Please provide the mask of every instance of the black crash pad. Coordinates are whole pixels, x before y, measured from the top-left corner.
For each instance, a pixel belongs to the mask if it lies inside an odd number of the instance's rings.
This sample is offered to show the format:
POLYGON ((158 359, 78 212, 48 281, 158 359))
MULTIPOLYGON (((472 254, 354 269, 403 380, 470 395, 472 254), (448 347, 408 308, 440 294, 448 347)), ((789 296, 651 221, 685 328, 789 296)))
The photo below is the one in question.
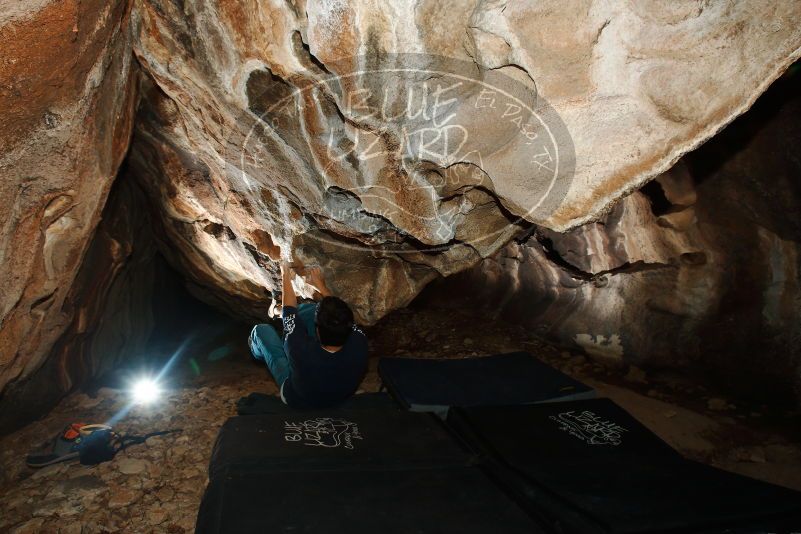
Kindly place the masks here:
POLYGON ((196 533, 200 534, 290 532, 300 534, 340 533, 357 534, 452 534, 522 533, 533 534, 543 532, 534 521, 476 468, 457 467, 437 469, 332 472, 328 471, 280 471, 259 474, 247 473, 224 473, 211 481, 202 501, 196 524, 196 533))
POLYGON ((493 476, 527 505, 530 512, 544 516, 567 531, 628 533, 639 532, 756 532, 759 528, 783 530, 792 527, 800 529, 801 493, 723 471, 685 459, 610 400, 596 399, 571 402, 522 406, 465 408, 450 410, 448 423, 476 449, 495 461, 488 462, 493 476))
POLYGON ((473 457, 449 433, 440 420, 429 414, 407 412, 394 409, 364 410, 345 410, 329 409, 283 414, 238 416, 226 420, 219 433, 212 452, 209 470, 211 478, 226 467, 247 471, 270 471, 290 466, 295 470, 338 470, 378 468, 410 468, 415 467, 467 465, 473 457))
MULTIPOLYGON (((296 413, 309 410, 290 407, 283 403, 279 396, 255 392, 241 398, 237 402, 237 414, 242 415, 269 414, 283 414, 296 413)), ((344 410, 358 410, 396 407, 396 403, 385 393, 365 393, 352 396, 334 408, 344 410)))
POLYGON ((525 351, 499 355, 460 359, 383 358, 379 361, 378 371, 386 388, 403 407, 416 411, 447 412, 448 407, 498 406, 547 402, 591 398, 595 396, 593 389, 580 382, 541 362, 525 351))

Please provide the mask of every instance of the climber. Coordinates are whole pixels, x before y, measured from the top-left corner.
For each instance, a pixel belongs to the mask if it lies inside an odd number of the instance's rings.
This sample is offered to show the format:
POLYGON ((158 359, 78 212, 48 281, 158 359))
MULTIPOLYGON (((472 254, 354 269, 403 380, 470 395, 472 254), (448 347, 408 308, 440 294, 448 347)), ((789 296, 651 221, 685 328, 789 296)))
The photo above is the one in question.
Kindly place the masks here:
POLYGON ((254 327, 249 337, 249 345, 254 358, 264 361, 280 389, 282 401, 291 407, 304 408, 318 408, 338 404, 353 395, 365 374, 367 365, 367 337, 355 324, 352 311, 344 301, 332 295, 319 268, 309 268, 281 260, 282 288, 282 313, 284 333, 283 343, 274 326, 260 323, 254 327), (298 305, 292 282, 296 274, 302 275, 307 283, 314 287, 321 300, 316 303, 306 302, 298 305))

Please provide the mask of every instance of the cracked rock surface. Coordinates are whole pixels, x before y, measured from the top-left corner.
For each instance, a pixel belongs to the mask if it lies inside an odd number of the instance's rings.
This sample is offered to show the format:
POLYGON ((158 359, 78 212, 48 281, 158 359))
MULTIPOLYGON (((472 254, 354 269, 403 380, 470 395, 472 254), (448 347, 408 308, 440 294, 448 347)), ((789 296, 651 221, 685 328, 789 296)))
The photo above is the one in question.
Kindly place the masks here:
POLYGON ((383 2, 176 3, 157 0, 136 0, 133 13, 134 51, 143 71, 144 97, 132 150, 133 164, 158 207, 173 261, 204 289, 205 297, 246 316, 258 312, 264 289, 274 287, 276 246, 295 238, 300 258, 321 264, 333 274, 333 288, 352 302, 363 321, 370 322, 407 303, 432 279, 467 269, 494 253, 531 223, 559 232, 596 219, 624 194, 636 189, 740 114, 801 52, 801 29, 793 22, 801 13, 798 3, 774 2, 771 7, 741 2, 564 2, 426 1, 410 4, 383 2))
MULTIPOLYGON (((55 1, 18 2, 0 1, 0 207, 0 392, 9 384, 26 378, 43 366, 51 350, 76 315, 70 301, 70 295, 113 182, 129 144, 135 100, 129 6, 125 0, 55 1)), ((60 392, 70 388, 69 378, 50 384, 60 392)))
POLYGON ((801 130, 798 119, 801 114, 801 80, 798 76, 783 78, 747 113, 712 140, 640 190, 624 198, 599 220, 562 234, 541 228, 470 270, 445 281, 435 292, 441 302, 522 323, 571 349, 583 349, 592 359, 621 367, 631 364, 693 372, 742 395, 801 404, 801 305, 801 197, 799 193, 801 130))

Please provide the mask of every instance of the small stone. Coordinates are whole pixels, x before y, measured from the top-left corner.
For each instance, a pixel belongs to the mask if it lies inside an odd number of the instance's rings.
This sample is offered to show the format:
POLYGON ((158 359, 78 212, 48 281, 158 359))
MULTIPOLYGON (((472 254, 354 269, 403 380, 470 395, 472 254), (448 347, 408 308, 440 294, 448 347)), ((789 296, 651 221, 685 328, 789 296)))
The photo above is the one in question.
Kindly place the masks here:
POLYGON ((83 528, 80 522, 76 520, 76 521, 69 522, 65 525, 59 527, 58 534, 82 534, 83 528))
POLYGON ((160 464, 155 463, 151 463, 148 470, 150 477, 155 478, 160 478, 164 470, 164 466, 160 464))
POLYGON ((178 523, 184 530, 186 532, 191 532, 195 526, 196 518, 196 514, 184 514, 180 519, 178 523))
POLYGON ((108 508, 114 509, 124 507, 129 505, 136 501, 140 496, 139 492, 123 487, 119 487, 111 491, 111 496, 108 502, 108 508))
POLYGON ((82 409, 90 409, 95 407, 105 399, 101 398, 99 395, 93 398, 83 394, 78 398, 78 407, 82 409))
POLYGON ((133 458, 125 458, 117 462, 117 468, 121 473, 129 475, 141 473, 147 469, 148 463, 144 460, 133 458))
POLYGON ((199 477, 203 476, 203 472, 199 469, 191 466, 184 469, 180 471, 183 477, 188 479, 190 478, 199 477))
POLYGON ((160 508, 150 511, 147 515, 147 518, 151 526, 155 526, 160 524, 164 522, 168 516, 167 510, 160 508))
POLYGON ((19 494, 19 495, 7 497, 0 502, 0 509, 9 510, 15 510, 23 506, 28 500, 28 496, 25 494, 19 494))
POLYGON ((31 477, 31 479, 38 480, 36 479, 46 478, 57 475, 63 473, 67 469, 67 465, 64 463, 58 463, 37 470, 31 477))
POLYGON ((115 398, 119 394, 119 390, 114 388, 102 387, 97 392, 97 397, 105 399, 106 398, 115 398))
POLYGON ((474 343, 473 339, 471 338, 465 338, 463 341, 464 346, 472 346, 474 343))
POLYGON ((158 449, 166 445, 166 441, 164 436, 156 436, 149 438, 146 442, 146 446, 148 450, 158 449))
POLYGON ((79 504, 74 504, 64 497, 60 499, 49 499, 44 501, 34 510, 32 515, 35 517, 47 517, 51 516, 64 517, 75 515, 83 511, 83 507, 79 504))
POLYGON ((582 355, 578 355, 571 357, 569 361, 574 366, 579 366, 583 365, 588 362, 587 361, 586 357, 582 355))
POLYGON ((747 461, 750 455, 750 451, 747 450, 741 447, 735 447, 729 451, 728 456, 730 460, 737 462, 742 462, 747 461))
POLYGON ((11 531, 11 534, 37 534, 41 532, 41 528, 44 522, 44 518, 33 518, 22 524, 18 526, 11 531))
POLYGON ((144 491, 151 491, 155 489, 158 485, 157 481, 153 479, 149 478, 143 478, 140 488, 144 491))
POLYGON ((767 459, 764 450, 756 446, 751 452, 748 459, 752 462, 757 463, 766 463, 767 459))
POLYGON ((92 496, 97 495, 105 491, 107 487, 103 481, 92 475, 85 474, 82 476, 69 479, 63 484, 64 492, 68 495, 73 495, 82 497, 87 496, 92 496))
POLYGON ((662 413, 665 418, 670 418, 668 419, 675 417, 677 414, 677 412, 672 410, 668 410, 662 413))
POLYGON ((722 411, 728 409, 728 404, 726 400, 719 398, 709 398, 707 404, 708 409, 715 411, 722 411))
POLYGON ((157 498, 161 501, 171 501, 174 496, 174 491, 167 487, 163 487, 155 492, 157 498))
POLYGON ((176 511, 178 507, 176 503, 174 501, 162 503, 161 508, 169 514, 174 514, 176 511))
POLYGON ((646 375, 645 371, 638 367, 631 364, 627 373, 624 378, 629 382, 642 383, 647 383, 646 375))
POLYGON ((563 351, 560 353, 560 357, 564 359, 570 359, 572 355, 571 354, 571 353, 567 351, 563 351))

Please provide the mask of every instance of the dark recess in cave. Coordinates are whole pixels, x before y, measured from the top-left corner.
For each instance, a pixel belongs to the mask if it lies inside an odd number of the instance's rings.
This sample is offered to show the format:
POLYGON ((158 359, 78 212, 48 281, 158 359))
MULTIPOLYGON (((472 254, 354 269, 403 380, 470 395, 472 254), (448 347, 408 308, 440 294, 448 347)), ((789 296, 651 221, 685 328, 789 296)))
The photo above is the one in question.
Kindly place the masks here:
POLYGON ((101 387, 124 389, 129 388, 131 380, 141 375, 154 376, 167 368, 164 385, 171 388, 182 386, 200 386, 210 379, 216 379, 225 374, 227 367, 250 362, 244 356, 249 350, 246 342, 250 326, 197 299, 190 294, 181 275, 172 268, 160 253, 153 260, 157 275, 153 289, 152 309, 154 325, 144 348, 137 357, 121 362, 118 366, 89 383, 85 388, 91 396, 101 387))
POLYGON ((660 216, 670 212, 672 205, 666 196, 664 190, 661 185, 657 180, 652 180, 643 186, 640 191, 647 196, 650 202, 652 211, 655 216, 660 216))
POLYGON ((766 228, 783 239, 801 242, 801 155, 797 149, 801 140, 801 60, 792 65, 782 77, 775 81, 747 112, 696 150, 686 155, 685 160, 700 192, 720 189, 713 202, 709 202, 709 209, 722 213, 738 213, 743 219, 766 228), (748 157, 746 148, 756 146, 762 151, 758 162, 748 157), (780 113, 796 120, 779 122, 780 113), (715 177, 725 176, 727 181, 724 188, 715 177), (742 202, 745 197, 750 197, 749 203, 742 202))
POLYGON ((712 175, 746 147, 779 113, 786 106, 791 106, 801 98, 801 61, 797 61, 787 69, 784 75, 775 81, 744 115, 739 117, 723 130, 710 139, 695 151, 687 155, 692 175, 697 183, 701 183, 712 175))

